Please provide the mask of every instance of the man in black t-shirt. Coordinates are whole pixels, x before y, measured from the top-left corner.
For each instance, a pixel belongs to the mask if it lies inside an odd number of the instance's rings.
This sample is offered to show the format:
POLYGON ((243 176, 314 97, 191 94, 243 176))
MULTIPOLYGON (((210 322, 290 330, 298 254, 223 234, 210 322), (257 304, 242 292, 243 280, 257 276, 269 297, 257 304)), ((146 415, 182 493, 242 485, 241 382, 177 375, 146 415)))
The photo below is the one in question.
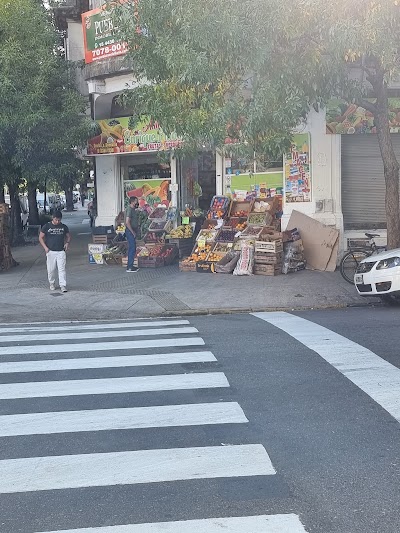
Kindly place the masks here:
POLYGON ((59 285, 62 292, 67 292, 66 281, 66 252, 68 249, 71 238, 69 230, 67 226, 61 222, 63 214, 59 211, 54 211, 51 222, 44 225, 41 229, 39 237, 39 241, 46 253, 47 259, 47 264, 48 278, 50 285, 50 290, 54 291, 56 287, 56 272, 58 268, 59 285))

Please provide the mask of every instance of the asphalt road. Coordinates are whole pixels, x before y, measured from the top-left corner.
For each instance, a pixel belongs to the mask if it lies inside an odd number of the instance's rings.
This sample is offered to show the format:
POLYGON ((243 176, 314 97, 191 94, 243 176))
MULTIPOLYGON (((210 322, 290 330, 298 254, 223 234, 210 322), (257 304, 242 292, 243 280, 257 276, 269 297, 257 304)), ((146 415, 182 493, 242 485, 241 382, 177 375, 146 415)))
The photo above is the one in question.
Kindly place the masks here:
POLYGON ((234 533, 395 533, 400 530, 399 479, 400 469, 400 433, 395 399, 399 385, 399 310, 366 308, 289 314, 247 315, 226 315, 188 318, 189 324, 169 325, 170 319, 155 327, 138 325, 126 329, 121 322, 106 329, 101 323, 56 330, 61 324, 46 324, 41 331, 0 331, 0 424, 0 531, 6 533, 31 533, 92 528, 95 533, 211 532, 222 530, 234 533), (220 423, 190 414, 186 425, 182 412, 176 421, 150 411, 136 428, 130 417, 118 428, 116 420, 128 409, 185 405, 190 409, 208 403, 215 418, 219 405, 242 410, 248 422, 237 419, 220 423), (255 521, 261 514, 276 517, 277 522, 257 529, 252 521, 233 529, 227 522, 214 529, 205 519, 238 517, 255 521), (67 421, 61 413, 90 414, 103 410, 97 423, 74 419, 67 421), (36 421, 9 417, 33 413, 57 414, 55 419, 36 421), (196 472, 191 472, 200 450, 222 454, 212 460, 207 455, 196 472), (147 524, 145 529, 101 529, 126 524, 147 524), (103 346, 104 342, 139 342, 143 344, 127 346, 103 346), (144 378, 127 382, 125 391, 118 390, 121 378, 144 378), (161 522, 181 522, 173 529, 157 528, 161 522), (122 456, 122 468, 115 463, 120 452, 139 452, 122 456), (164 328, 197 328, 168 333, 164 328), (121 360, 141 354, 144 358, 128 362, 121 360), (200 520, 185 529, 181 521, 200 520), (161 352, 169 362, 153 359, 161 352), (185 456, 196 447, 196 459, 185 456), (376 393, 375 379, 385 394, 376 393), (205 380, 201 387, 192 380, 205 380))

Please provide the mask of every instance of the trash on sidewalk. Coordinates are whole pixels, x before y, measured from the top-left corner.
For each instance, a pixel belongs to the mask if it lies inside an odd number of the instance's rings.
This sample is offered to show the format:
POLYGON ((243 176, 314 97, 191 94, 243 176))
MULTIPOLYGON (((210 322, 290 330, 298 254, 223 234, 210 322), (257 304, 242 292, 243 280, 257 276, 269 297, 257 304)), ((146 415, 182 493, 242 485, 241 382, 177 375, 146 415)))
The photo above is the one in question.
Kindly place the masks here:
POLYGON ((287 229, 290 230, 297 228, 301 236, 304 248, 304 256, 307 262, 307 268, 322 271, 334 272, 336 268, 339 242, 339 231, 332 227, 327 226, 312 218, 298 211, 294 210, 290 218, 287 229))

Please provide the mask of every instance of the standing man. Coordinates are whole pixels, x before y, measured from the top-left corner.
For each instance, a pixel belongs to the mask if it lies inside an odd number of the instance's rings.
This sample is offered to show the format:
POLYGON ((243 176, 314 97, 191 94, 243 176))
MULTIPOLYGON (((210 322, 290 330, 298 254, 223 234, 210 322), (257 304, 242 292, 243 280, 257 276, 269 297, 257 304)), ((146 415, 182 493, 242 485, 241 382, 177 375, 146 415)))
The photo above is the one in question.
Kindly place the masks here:
POLYGON ((126 219, 125 223, 126 227, 126 235, 128 243, 128 259, 127 272, 136 272, 140 269, 134 266, 134 260, 136 252, 136 238, 139 226, 139 219, 137 210, 139 203, 138 199, 135 197, 130 197, 130 204, 126 211, 126 219))
POLYGON ((47 264, 48 278, 50 285, 50 290, 54 291, 56 287, 56 272, 58 268, 58 275, 60 288, 63 293, 67 292, 66 281, 66 252, 68 249, 71 238, 69 228, 64 224, 62 224, 62 213, 58 210, 54 210, 52 217, 52 221, 44 225, 41 230, 39 237, 39 241, 46 253, 47 259, 47 264))

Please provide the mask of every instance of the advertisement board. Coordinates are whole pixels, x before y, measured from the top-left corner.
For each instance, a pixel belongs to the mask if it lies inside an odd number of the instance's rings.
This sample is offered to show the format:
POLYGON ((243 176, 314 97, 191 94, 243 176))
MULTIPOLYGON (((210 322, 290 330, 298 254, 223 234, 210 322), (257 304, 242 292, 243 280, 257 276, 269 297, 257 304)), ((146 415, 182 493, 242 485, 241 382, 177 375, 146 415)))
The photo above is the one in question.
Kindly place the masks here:
POLYGON ((152 121, 146 118, 136 121, 128 117, 115 119, 103 120, 97 121, 97 136, 89 140, 88 149, 88 155, 100 155, 116 153, 151 151, 160 151, 169 150, 180 146, 181 142, 174 133, 167 137, 157 121, 152 121))
MULTIPOLYGON (((339 99, 331 99, 327 105, 326 112, 326 134, 338 134, 342 135, 355 134, 375 134, 377 133, 373 114, 364 108, 355 104, 349 104, 339 99)), ((400 133, 400 98, 389 98, 389 121, 390 133, 400 133)), ((376 99, 367 99, 370 103, 375 103, 376 99)))
POLYGON ((89 64, 96 61, 125 54, 127 51, 127 44, 123 42, 111 13, 107 8, 107 4, 101 7, 82 14, 82 24, 84 39, 85 63, 89 64))
POLYGON ((310 137, 308 133, 300 134, 294 136, 289 153, 286 154, 284 162, 285 172, 285 199, 287 203, 307 202, 311 202, 311 171, 310 148, 310 137))

